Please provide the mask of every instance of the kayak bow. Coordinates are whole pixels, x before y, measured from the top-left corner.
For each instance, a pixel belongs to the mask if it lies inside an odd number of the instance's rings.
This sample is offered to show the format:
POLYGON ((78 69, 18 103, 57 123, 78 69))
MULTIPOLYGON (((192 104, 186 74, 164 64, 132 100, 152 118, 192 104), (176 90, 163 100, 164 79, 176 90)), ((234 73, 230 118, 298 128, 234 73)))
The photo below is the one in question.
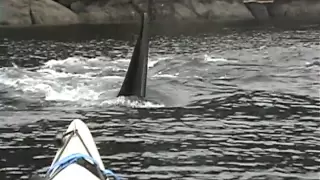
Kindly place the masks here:
MULTIPOLYGON (((57 152, 51 165, 45 176, 44 180, 65 180, 69 179, 86 180, 107 180, 111 177, 117 180, 121 180, 111 170, 105 169, 99 153, 95 143, 89 129, 83 121, 76 119, 71 122, 67 131, 61 136, 56 138, 57 143, 60 147, 57 152)), ((39 177, 33 177, 32 180, 39 179, 39 177)))

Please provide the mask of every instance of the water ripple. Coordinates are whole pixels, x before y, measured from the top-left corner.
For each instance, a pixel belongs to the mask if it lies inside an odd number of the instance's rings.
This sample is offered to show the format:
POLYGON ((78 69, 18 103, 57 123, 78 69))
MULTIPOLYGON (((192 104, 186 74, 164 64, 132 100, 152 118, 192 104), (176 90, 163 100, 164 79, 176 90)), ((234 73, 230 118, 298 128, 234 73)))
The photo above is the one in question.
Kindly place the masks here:
POLYGON ((133 49, 132 42, 105 38, 70 42, 66 41, 27 39, 17 40, 5 39, 0 41, 7 49, 7 54, 1 56, 0 81, 0 179, 27 179, 29 174, 33 172, 44 174, 51 162, 56 150, 53 139, 57 133, 66 129, 71 120, 78 118, 86 122, 91 130, 105 165, 126 179, 236 179, 247 180, 270 179, 318 179, 320 170, 320 116, 319 49, 319 31, 311 29, 278 31, 274 30, 249 30, 243 31, 230 29, 223 32, 193 35, 164 36, 156 35, 151 38, 148 90, 150 101, 138 101, 122 98, 114 98, 121 84, 133 49))

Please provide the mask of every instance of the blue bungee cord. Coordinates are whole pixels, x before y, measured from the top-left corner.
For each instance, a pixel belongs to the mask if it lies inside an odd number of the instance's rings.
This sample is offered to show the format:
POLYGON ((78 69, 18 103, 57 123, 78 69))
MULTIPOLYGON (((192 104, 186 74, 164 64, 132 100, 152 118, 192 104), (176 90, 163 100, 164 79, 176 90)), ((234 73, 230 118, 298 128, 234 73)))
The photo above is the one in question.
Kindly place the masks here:
MULTIPOLYGON (((83 158, 85 159, 93 162, 93 164, 99 167, 97 162, 90 156, 84 154, 76 153, 68 156, 55 163, 47 172, 48 176, 49 175, 55 170, 61 169, 61 170, 65 168, 69 165, 75 163, 78 159, 83 158)), ((99 168, 103 173, 105 175, 109 175, 113 176, 116 180, 121 180, 117 175, 110 170, 109 169, 105 169, 103 170, 99 168)))

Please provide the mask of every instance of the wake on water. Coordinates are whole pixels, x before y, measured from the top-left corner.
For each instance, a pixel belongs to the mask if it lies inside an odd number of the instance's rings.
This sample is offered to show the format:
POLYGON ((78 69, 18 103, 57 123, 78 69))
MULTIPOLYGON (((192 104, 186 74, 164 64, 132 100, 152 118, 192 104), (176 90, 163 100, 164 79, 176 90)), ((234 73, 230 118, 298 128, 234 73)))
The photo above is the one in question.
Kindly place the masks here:
MULTIPOLYGON (((139 100, 128 97, 116 97, 119 90, 130 61, 130 58, 119 58, 115 60, 102 56, 94 58, 88 58, 80 56, 75 56, 60 60, 53 59, 43 63, 41 66, 31 67, 19 67, 12 62, 12 67, 4 67, 0 68, 0 94, 3 100, 0 104, 0 109, 24 109, 30 106, 35 107, 58 106, 63 107, 102 108, 113 106, 122 106, 134 108, 155 108, 166 107, 165 103, 151 99, 139 100)), ((147 91, 152 81, 156 79, 174 79, 178 77, 181 79, 184 75, 178 71, 174 73, 170 72, 170 68, 166 67, 166 61, 170 61, 171 66, 175 64, 171 56, 164 56, 162 55, 149 60, 148 66, 149 70, 147 91)), ((216 62, 220 61, 224 62, 228 60, 218 57, 213 59, 206 54, 200 58, 204 62, 216 62)), ((179 60, 177 64, 181 63, 179 60)))
MULTIPOLYGON (((1 94, 5 94, 5 98, 14 100, 43 103, 48 102, 52 104, 62 102, 66 105, 66 104, 84 107, 96 106, 100 107, 111 106, 124 106, 138 108, 151 107, 163 107, 164 105, 151 102, 147 100, 146 101, 132 100, 130 98, 120 97, 116 97, 121 83, 125 77, 118 75, 125 72, 130 60, 128 59, 121 59, 114 61, 104 57, 91 58, 77 57, 71 57, 64 60, 51 60, 38 67, 28 68, 23 68, 13 64, 13 67, 6 67, 0 68, 0 86, 1 94)), ((149 67, 152 67, 157 61, 149 63, 149 67)), ((0 108, 4 108, 3 104, 0 108)))

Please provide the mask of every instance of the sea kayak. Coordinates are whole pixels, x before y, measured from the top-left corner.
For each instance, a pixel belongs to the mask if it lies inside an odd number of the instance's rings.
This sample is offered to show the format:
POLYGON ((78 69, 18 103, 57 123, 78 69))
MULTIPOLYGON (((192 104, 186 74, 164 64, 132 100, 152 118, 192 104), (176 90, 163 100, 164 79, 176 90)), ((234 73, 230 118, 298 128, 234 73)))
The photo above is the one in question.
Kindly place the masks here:
POLYGON ((69 126, 66 132, 59 137, 57 137, 57 144, 60 146, 55 156, 51 165, 44 178, 36 177, 30 179, 59 180, 68 180, 72 179, 83 180, 104 180, 113 179, 120 180, 112 171, 105 169, 105 168, 95 143, 88 127, 83 121, 79 120, 73 120, 69 126))

